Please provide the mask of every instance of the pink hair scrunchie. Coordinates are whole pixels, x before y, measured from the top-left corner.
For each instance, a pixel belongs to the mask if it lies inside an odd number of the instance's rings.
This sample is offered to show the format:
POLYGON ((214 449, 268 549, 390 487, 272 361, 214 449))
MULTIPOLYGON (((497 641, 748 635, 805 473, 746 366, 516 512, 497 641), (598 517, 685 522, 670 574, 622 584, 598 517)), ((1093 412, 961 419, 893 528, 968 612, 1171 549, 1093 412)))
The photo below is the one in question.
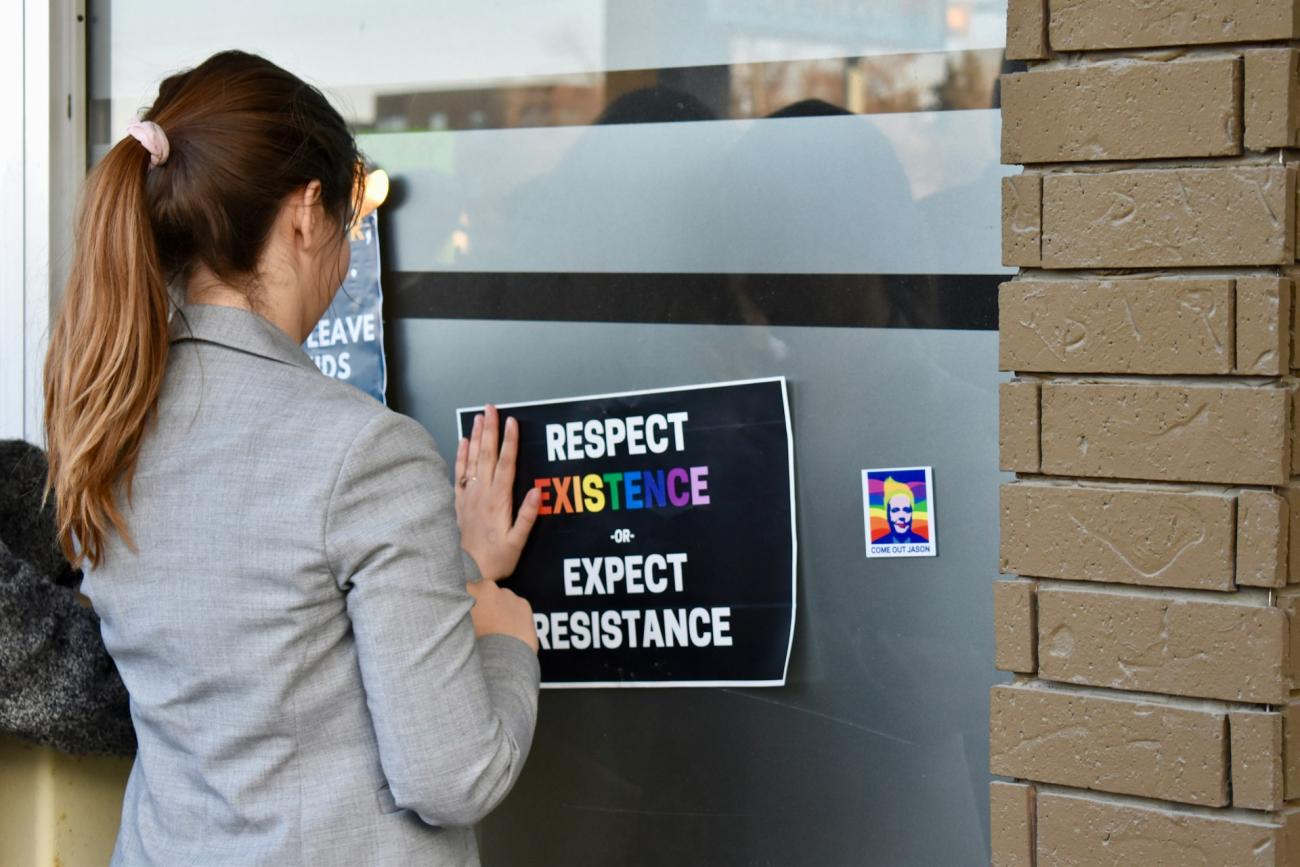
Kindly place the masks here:
POLYGON ((159 125, 151 121, 135 121, 127 126, 127 133, 138 141, 150 153, 150 169, 163 164, 168 160, 170 151, 169 142, 165 133, 159 125))

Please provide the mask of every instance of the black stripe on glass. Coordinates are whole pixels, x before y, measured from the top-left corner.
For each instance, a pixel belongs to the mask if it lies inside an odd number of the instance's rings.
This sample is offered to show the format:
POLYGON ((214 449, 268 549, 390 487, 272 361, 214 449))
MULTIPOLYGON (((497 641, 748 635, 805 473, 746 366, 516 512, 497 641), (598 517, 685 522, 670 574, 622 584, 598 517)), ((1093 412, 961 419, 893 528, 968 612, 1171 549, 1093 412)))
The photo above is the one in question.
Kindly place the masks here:
POLYGON ((997 330, 997 288, 1007 275, 912 275, 624 273, 447 272, 396 272, 384 274, 386 314, 393 318, 416 318, 691 324, 997 330))

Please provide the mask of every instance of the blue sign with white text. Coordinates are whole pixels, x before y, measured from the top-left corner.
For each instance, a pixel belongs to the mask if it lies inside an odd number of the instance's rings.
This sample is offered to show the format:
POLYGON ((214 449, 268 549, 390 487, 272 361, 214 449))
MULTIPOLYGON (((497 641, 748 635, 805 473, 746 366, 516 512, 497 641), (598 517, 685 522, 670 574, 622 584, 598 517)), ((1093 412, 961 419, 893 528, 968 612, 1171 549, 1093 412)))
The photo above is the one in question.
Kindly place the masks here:
POLYGON ((382 301, 377 214, 373 211, 360 220, 351 235, 351 259, 348 274, 327 311, 305 341, 303 347, 323 374, 350 383, 381 402, 385 402, 386 370, 383 341, 382 301))

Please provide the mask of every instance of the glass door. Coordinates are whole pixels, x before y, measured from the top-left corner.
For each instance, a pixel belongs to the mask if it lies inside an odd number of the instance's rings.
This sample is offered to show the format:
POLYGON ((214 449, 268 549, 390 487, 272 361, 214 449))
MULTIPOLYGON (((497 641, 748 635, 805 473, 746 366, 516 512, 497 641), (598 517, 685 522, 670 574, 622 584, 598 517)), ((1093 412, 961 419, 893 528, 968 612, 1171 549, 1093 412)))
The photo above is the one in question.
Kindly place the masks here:
POLYGON ((996 82, 1002 63, 1006 3, 996 0, 843 3, 832 0, 603 0, 341 3, 232 1, 204 7, 150 2, 91 2, 91 157, 117 138, 163 74, 231 46, 259 52, 324 87, 360 132, 363 150, 393 181, 380 218, 392 406, 424 423, 451 462, 456 408, 774 376, 787 378, 793 422, 799 549, 796 629, 787 685, 775 689, 545 690, 536 742, 520 784, 480 830, 484 864, 987 865, 987 690, 995 681, 990 582, 997 570, 996 293, 1006 270, 999 263, 999 119, 996 82), (931 466, 941 529, 937 557, 874 559, 865 557, 862 468, 931 466))

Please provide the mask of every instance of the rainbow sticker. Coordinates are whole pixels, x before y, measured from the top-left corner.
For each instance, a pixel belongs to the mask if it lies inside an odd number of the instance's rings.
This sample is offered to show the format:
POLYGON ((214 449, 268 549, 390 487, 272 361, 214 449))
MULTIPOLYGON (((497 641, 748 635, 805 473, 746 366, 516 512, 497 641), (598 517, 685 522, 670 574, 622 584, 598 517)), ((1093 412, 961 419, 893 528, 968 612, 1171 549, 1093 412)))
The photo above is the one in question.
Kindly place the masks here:
POLYGON ((907 468, 865 469, 862 474, 866 552, 868 557, 894 557, 935 556, 937 549, 932 467, 911 467, 907 468))

